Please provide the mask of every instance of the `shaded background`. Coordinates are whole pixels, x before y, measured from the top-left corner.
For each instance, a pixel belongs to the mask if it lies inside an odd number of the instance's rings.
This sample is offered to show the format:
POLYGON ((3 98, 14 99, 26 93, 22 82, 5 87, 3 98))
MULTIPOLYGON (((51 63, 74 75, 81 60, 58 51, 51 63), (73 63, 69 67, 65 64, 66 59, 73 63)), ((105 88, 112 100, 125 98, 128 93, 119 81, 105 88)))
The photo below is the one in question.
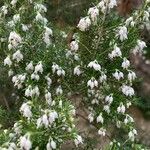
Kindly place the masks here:
POLYGON ((54 21, 58 24, 62 26, 66 25, 66 24, 70 25, 74 25, 78 23, 80 17, 83 16, 84 16, 84 12, 88 9, 90 5, 93 6, 92 3, 93 5, 94 0, 47 0, 46 3, 48 7, 48 14, 47 14, 50 21, 54 21))

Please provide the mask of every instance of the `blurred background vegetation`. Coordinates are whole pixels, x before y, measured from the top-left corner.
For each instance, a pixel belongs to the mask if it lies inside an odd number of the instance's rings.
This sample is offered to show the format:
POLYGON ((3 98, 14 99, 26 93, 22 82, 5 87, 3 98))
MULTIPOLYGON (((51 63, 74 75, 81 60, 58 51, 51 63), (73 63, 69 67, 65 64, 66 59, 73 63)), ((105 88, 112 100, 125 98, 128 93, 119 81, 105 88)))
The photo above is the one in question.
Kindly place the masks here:
POLYGON ((90 5, 93 6, 95 0, 50 0, 52 1, 47 0, 46 3, 48 7, 48 18, 51 22, 52 21, 56 22, 59 26, 64 27, 64 25, 77 25, 78 22, 80 17, 83 16, 84 16, 84 12, 88 9, 90 5))

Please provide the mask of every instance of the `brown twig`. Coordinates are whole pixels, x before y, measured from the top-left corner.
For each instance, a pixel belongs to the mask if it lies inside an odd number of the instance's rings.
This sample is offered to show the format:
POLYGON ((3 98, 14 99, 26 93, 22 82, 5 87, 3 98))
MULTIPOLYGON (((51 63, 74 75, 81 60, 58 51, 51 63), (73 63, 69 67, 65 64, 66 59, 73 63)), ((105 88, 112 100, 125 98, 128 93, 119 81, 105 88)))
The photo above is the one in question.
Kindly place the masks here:
POLYGON ((3 99, 5 104, 8 111, 10 111, 10 107, 6 98, 4 94, 3 95, 3 99))

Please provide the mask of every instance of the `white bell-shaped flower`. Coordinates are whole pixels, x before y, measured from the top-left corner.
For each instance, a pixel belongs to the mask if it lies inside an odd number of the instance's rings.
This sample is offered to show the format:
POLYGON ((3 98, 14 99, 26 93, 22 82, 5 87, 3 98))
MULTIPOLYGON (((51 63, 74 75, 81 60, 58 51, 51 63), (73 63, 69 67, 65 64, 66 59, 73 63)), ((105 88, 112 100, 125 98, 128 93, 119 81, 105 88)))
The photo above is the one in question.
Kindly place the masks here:
POLYGON ((15 32, 11 32, 9 36, 9 43, 13 46, 11 47, 15 47, 15 49, 18 45, 19 44, 22 42, 22 39, 20 35, 15 32))
POLYGON ((35 19, 37 20, 35 21, 43 22, 43 17, 38 11, 35 19))
POLYGON ((105 97, 105 102, 109 104, 111 104, 113 102, 113 98, 112 94, 109 95, 105 97))
POLYGON ((75 51, 75 52, 79 49, 79 45, 77 41, 73 41, 70 43, 70 47, 71 51, 75 51))
POLYGON ((134 129, 132 129, 128 134, 129 139, 133 142, 135 139, 136 134, 137 136, 137 131, 134 129))
POLYGON ((13 0, 9 3, 14 7, 15 6, 18 0, 13 0))
POLYGON ((121 26, 120 28, 119 26, 118 35, 121 41, 123 41, 129 38, 127 36, 128 33, 127 28, 125 26, 121 26))
POLYGON ((127 18, 125 22, 126 26, 132 25, 131 24, 133 21, 133 17, 132 16, 128 18, 127 18))
POLYGON ((58 113, 54 111, 55 112, 50 112, 49 115, 49 121, 51 125, 55 120, 57 117, 58 119, 58 113))
POLYGON ((88 119, 90 123, 94 121, 94 115, 95 114, 91 113, 88 115, 88 119))
POLYGON ((55 73, 59 68, 59 66, 55 63, 53 63, 52 68, 53 73, 55 73))
POLYGON ((16 23, 20 22, 20 14, 16 14, 13 16, 13 20, 15 24, 16 23))
POLYGON ((51 78, 47 76, 45 78, 47 81, 47 85, 50 86, 51 86, 52 82, 51 78))
POLYGON ((119 107, 117 108, 117 112, 120 113, 124 114, 126 110, 125 105, 124 107, 123 103, 120 103, 119 107))
POLYGON ((89 68, 93 68, 94 70, 99 71, 101 70, 101 66, 98 64, 97 60, 93 60, 95 61, 91 61, 88 65, 89 68))
POLYGON ((99 122, 103 124, 104 123, 104 119, 102 115, 102 114, 101 112, 97 118, 97 123, 99 123, 99 122))
POLYGON ((143 49, 146 47, 147 47, 145 42, 141 40, 137 40, 137 44, 133 50, 133 52, 134 54, 139 53, 143 53, 143 49))
POLYGON ((110 112, 110 106, 108 105, 104 105, 103 110, 109 114, 110 112))
POLYGON ((61 86, 59 86, 56 90, 56 94, 58 95, 62 95, 63 91, 61 86))
POLYGON ((101 83, 107 80, 107 78, 106 74, 102 73, 99 79, 101 83))
POLYGON ((34 73, 32 74, 31 75, 31 79, 33 80, 37 80, 38 82, 40 78, 38 74, 34 73))
POLYGON ((1 10, 4 15, 7 15, 8 11, 8 6, 5 6, 5 5, 1 7, 1 10))
POLYGON ((77 148, 78 146, 78 145, 83 143, 83 140, 81 136, 79 135, 77 135, 75 140, 74 141, 77 148))
POLYGON ((14 75, 14 72, 11 68, 8 72, 8 76, 10 77, 10 76, 14 75))
MULTIPOLYGON (((13 150, 17 149, 17 147, 15 143, 10 143, 9 146, 8 150, 13 150)), ((13 136, 14 136, 14 135, 13 134, 13 136)))
POLYGON ((80 69, 80 66, 79 65, 75 67, 74 70, 74 75, 80 76, 81 72, 82 73, 80 69))
POLYGON ((31 94, 32 92, 32 96, 35 96, 39 97, 40 93, 39 88, 40 87, 36 86, 32 89, 31 94))
POLYGON ((128 76, 128 80, 131 82, 136 79, 136 75, 135 72, 131 71, 129 71, 128 76))
POLYGON ((49 124, 48 117, 45 113, 42 117, 42 122, 46 128, 47 128, 49 124))
POLYGON ((119 81, 122 77, 122 80, 124 78, 124 74, 118 70, 117 69, 115 73, 113 73, 113 77, 115 77, 115 79, 119 81))
POLYGON ((65 76, 65 72, 60 66, 57 71, 57 75, 60 76, 65 76))
POLYGON ((122 55, 122 53, 119 47, 118 47, 115 43, 114 48, 112 52, 108 54, 109 58, 112 59, 116 57, 121 57, 122 55))
POLYGON ((42 74, 43 72, 43 66, 41 60, 35 67, 35 73, 39 73, 38 72, 42 74))
POLYGON ((16 51, 13 55, 13 60, 17 60, 15 61, 20 62, 22 59, 23 61, 23 56, 21 52, 20 51, 19 49, 18 51, 16 51))
POLYGON ((46 100, 49 105, 51 104, 52 98, 51 93, 50 92, 46 92, 45 97, 46 100))
POLYGON ((22 24, 22 31, 26 32, 27 31, 29 30, 28 26, 24 24, 22 24))
POLYGON ((124 84, 121 88, 124 95, 132 97, 130 96, 133 96, 135 94, 134 89, 132 87, 125 85, 124 84))
POLYGON ((29 97, 32 96, 32 88, 30 84, 27 89, 25 91, 25 96, 29 97))
POLYGON ((51 147, 52 149, 56 149, 57 147, 56 142, 52 140, 51 143, 50 141, 51 147))
POLYGON ((26 70, 29 71, 33 71, 34 69, 33 62, 31 61, 28 65, 27 63, 26 70))
POLYGON ((50 142, 48 142, 46 146, 46 150, 52 150, 50 142))
POLYGON ((91 25, 91 21, 89 17, 87 15, 87 17, 80 19, 80 20, 77 26, 81 31, 86 31, 91 25))
POLYGON ((137 45, 140 51, 141 51, 146 47, 147 47, 145 42, 140 40, 137 40, 137 45))
POLYGON ((32 116, 31 107, 27 104, 29 103, 23 103, 20 109, 21 113, 22 111, 23 116, 28 118, 29 120, 32 116))
POLYGON ((93 77, 87 82, 87 86, 91 88, 92 90, 94 87, 98 87, 98 81, 93 77))
POLYGON ((110 9, 115 8, 113 7, 117 6, 117 1, 115 0, 110 0, 108 6, 110 9))
POLYGON ((38 118, 36 124, 38 129, 39 128, 42 126, 42 117, 40 118, 38 118))
POLYGON ((32 146, 32 144, 29 138, 30 137, 26 135, 21 137, 20 138, 20 145, 21 149, 26 150, 31 150, 32 146))
POLYGON ((7 56, 4 60, 4 66, 8 65, 10 67, 12 64, 12 60, 11 62, 10 56, 7 56))
POLYGON ((97 21, 97 17, 99 16, 99 9, 97 7, 93 7, 89 9, 88 12, 88 16, 89 14, 93 22, 97 21))
POLYGON ((106 129, 102 128, 101 127, 98 131, 98 134, 102 136, 105 136, 106 134, 106 129))
POLYGON ((122 67, 124 69, 128 69, 130 65, 130 61, 128 60, 126 59, 128 58, 123 58, 122 67))
POLYGON ((144 11, 144 13, 143 20, 148 22, 150 17, 150 13, 148 11, 144 11))

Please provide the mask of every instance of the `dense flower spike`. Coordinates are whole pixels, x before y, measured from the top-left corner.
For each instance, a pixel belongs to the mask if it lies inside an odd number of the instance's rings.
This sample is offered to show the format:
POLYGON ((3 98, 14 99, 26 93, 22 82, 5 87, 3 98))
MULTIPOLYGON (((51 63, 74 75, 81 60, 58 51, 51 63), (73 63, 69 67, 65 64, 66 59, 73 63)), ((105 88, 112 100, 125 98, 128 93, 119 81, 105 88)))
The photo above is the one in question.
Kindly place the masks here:
MULTIPOLYGON (((7 54, 4 59, 4 66, 9 67, 8 73, 11 78, 14 85, 20 92, 20 100, 22 103, 20 110, 21 116, 22 116, 20 121, 16 121, 8 137, 10 141, 14 141, 12 143, 5 141, 0 141, 0 149, 20 149, 29 150, 38 148, 39 149, 59 149, 60 145, 68 139, 77 140, 76 144, 82 143, 80 136, 78 138, 76 133, 75 128, 73 117, 75 111, 74 108, 67 99, 63 95, 63 78, 66 74, 65 70, 60 67, 62 66, 52 62, 58 62, 58 56, 51 55, 59 52, 58 48, 56 48, 58 43, 53 43, 52 37, 53 39, 54 34, 51 28, 48 24, 47 20, 44 16, 45 12, 47 12, 47 8, 41 3, 43 1, 37 0, 34 1, 30 0, 23 0, 22 6, 18 0, 12 0, 9 5, 9 1, 5 2, 5 4, 0 10, 0 15, 4 20, 2 23, 0 20, 0 28, 3 28, 9 34, 3 35, 6 40, 6 45, 5 49, 7 54), (37 136, 41 137, 41 133, 43 133, 42 139, 46 141, 41 143, 41 138, 37 139, 37 136), (52 85, 52 80, 56 84, 52 85), (8 13, 13 15, 7 16, 8 13)), ((71 51, 77 51, 79 48, 78 42, 75 41, 70 44, 71 51)), ((76 68, 74 72, 78 75, 82 73, 76 68)), ((7 136, 7 133, 4 134, 7 136)))
MULTIPOLYGON (((119 18, 111 9, 117 6, 117 0, 111 0, 107 1, 105 0, 101 0, 95 7, 91 7, 88 12, 86 17, 81 19, 77 27, 82 31, 79 38, 80 47, 78 51, 79 57, 82 58, 82 62, 80 66, 84 72, 84 78, 80 77, 83 84, 87 82, 87 94, 84 95, 85 102, 89 102, 87 104, 89 111, 88 119, 90 123, 95 124, 95 118, 97 123, 96 128, 99 127, 98 135, 106 136, 108 124, 111 122, 116 123, 116 127, 120 128, 125 126, 126 130, 129 131, 130 135, 128 144, 134 141, 134 135, 132 131, 130 132, 131 128, 133 128, 133 119, 130 120, 130 117, 127 117, 126 110, 130 107, 132 99, 135 98, 135 92, 132 86, 133 82, 136 78, 136 74, 131 70, 131 64, 128 59, 131 52, 138 52, 142 53, 143 49, 146 47, 146 43, 142 41, 136 36, 134 36, 138 29, 137 25, 142 24, 144 21, 149 19, 149 15, 147 12, 149 2, 145 1, 144 7, 145 11, 137 11, 130 16, 126 19, 117 19, 119 18), (88 58, 85 58, 85 53, 88 58), (125 120, 121 120, 125 117, 126 116, 125 120), (129 126, 128 122, 132 123, 129 126), (87 78, 86 82, 85 82, 85 77, 87 78), (86 18, 88 20, 86 23, 86 18), (85 37, 82 39, 83 35, 85 37), (87 66, 84 65, 87 64, 87 66)), ((121 147, 120 143, 118 147, 121 147)))

